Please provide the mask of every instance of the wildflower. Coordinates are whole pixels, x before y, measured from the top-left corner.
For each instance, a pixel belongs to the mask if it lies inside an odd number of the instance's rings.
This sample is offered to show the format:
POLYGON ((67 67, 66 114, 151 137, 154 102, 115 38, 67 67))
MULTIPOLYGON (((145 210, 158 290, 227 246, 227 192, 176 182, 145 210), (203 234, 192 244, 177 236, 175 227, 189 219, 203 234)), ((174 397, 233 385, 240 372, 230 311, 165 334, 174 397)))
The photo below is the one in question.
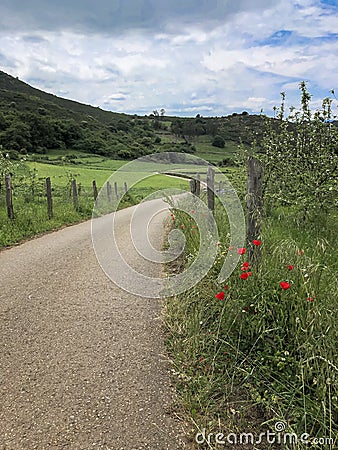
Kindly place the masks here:
POLYGON ((287 265, 286 268, 291 271, 292 270, 294 269, 294 266, 292 265, 287 265))
POLYGON ((248 262, 244 262, 242 265, 241 269, 242 271, 246 271, 248 270, 250 266, 248 262))
POLYGON ((183 225, 182 223, 181 228, 184 229, 185 227, 184 223, 183 225))
POLYGON ((256 246, 260 246, 261 244, 261 240, 253 240, 252 243, 256 246))
POLYGON ((195 210, 191 210, 191 214, 194 214, 195 212, 195 210))
POLYGON ((200 364, 201 363, 203 362, 203 358, 201 356, 199 359, 200 364))
POLYGON ((297 256, 298 255, 300 256, 304 254, 304 250, 298 250, 297 252, 297 256))
POLYGON ((229 252, 230 251, 234 250, 234 247, 233 246, 229 246, 228 250, 229 248, 229 252))
POLYGON ((247 272, 248 277, 249 276, 252 276, 252 272, 248 271, 250 272, 247 272))
POLYGON ((246 252, 246 248, 238 248, 237 253, 241 255, 244 255, 246 252))
POLYGON ((280 287, 284 290, 286 290, 290 288, 291 286, 292 285, 287 282, 280 282, 280 287))
POLYGON ((226 285, 224 286, 224 290, 226 290, 230 287, 227 285, 226 285))
POLYGON ((242 273, 240 276, 240 278, 244 280, 248 279, 249 276, 248 273, 244 272, 246 273, 242 273))
POLYGON ((221 247, 221 242, 218 241, 216 245, 219 247, 220 245, 221 247))
POLYGON ((222 291, 215 295, 216 298, 220 300, 224 300, 225 296, 225 293, 222 291))
POLYGON ((310 297, 306 298, 307 301, 310 302, 314 302, 315 297, 310 297))

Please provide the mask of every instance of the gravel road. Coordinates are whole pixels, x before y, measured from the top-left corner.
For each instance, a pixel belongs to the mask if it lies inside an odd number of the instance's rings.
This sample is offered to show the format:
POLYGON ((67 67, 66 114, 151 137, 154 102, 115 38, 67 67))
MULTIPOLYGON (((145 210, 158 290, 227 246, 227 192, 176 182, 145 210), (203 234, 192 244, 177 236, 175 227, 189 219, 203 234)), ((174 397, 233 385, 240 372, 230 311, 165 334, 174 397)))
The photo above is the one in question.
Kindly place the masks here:
MULTIPOLYGON (((134 296, 118 288, 102 271, 96 259, 92 246, 89 221, 26 242, 19 246, 0 252, 0 325, 1 348, 0 355, 0 448, 8 450, 53 449, 105 449, 120 450, 151 449, 171 450, 191 448, 184 434, 184 424, 175 413, 173 388, 170 384, 170 367, 164 345, 160 301, 134 296)), ((118 212, 116 218, 122 233, 120 237, 126 250, 132 246, 127 230, 133 207, 118 212)), ((157 215, 149 230, 152 240, 160 249, 163 236, 163 217, 168 212, 157 215)), ((149 265, 149 270, 158 276, 161 272, 159 267, 142 259, 143 270, 149 265)))

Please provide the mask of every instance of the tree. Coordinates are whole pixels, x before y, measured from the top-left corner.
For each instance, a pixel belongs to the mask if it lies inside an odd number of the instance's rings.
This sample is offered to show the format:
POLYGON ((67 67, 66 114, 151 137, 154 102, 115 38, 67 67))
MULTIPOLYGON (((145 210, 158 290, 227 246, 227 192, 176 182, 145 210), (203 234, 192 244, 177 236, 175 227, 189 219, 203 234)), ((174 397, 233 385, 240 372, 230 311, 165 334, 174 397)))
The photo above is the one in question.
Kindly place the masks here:
POLYGON ((212 145, 212 146, 220 148, 224 148, 225 144, 225 141, 223 137, 219 135, 216 135, 213 140, 212 145))
POLYGON ((267 130, 261 145, 264 154, 259 157, 264 161, 265 184, 264 189, 265 203, 274 206, 278 204, 294 206, 303 211, 304 219, 309 211, 319 211, 333 204, 334 200, 337 196, 337 183, 338 161, 337 153, 338 141, 338 130, 333 124, 327 123, 331 118, 331 100, 327 98, 323 100, 322 109, 313 113, 309 105, 311 98, 304 81, 300 84, 301 98, 301 107, 299 111, 292 107, 289 116, 285 117, 285 93, 281 93, 282 101, 275 121, 267 120, 267 130))

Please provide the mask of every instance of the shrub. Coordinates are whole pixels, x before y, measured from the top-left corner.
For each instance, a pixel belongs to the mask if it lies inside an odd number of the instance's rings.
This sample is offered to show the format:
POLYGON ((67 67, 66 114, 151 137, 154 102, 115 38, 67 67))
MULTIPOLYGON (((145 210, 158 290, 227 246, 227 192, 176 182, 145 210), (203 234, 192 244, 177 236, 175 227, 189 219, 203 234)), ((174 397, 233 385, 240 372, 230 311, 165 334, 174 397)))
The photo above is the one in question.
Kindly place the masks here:
POLYGON ((225 141, 223 137, 219 135, 216 135, 213 140, 212 145, 212 146, 220 148, 224 148, 225 144, 225 141))

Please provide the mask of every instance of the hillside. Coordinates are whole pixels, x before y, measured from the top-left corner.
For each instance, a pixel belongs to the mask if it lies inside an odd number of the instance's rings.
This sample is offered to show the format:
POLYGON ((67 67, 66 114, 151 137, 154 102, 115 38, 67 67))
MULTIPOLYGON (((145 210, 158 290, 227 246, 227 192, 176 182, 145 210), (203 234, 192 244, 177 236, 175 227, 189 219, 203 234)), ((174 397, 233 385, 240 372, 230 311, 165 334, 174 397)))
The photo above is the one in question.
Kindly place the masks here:
POLYGON ((5 73, 0 71, 0 146, 14 159, 20 158, 20 154, 47 154, 52 150, 68 150, 92 153, 116 159, 130 159, 155 152, 174 151, 194 153, 212 162, 220 163, 225 159, 231 160, 236 153, 239 142, 249 145, 255 140, 261 140, 264 127, 264 118, 246 113, 214 118, 197 116, 193 118, 184 118, 161 116, 155 111, 148 116, 127 115, 103 110, 99 108, 58 97, 35 88, 5 73))
POLYGON ((33 106, 44 106, 53 113, 56 117, 67 118, 75 118, 82 119, 85 117, 95 119, 103 123, 110 124, 112 120, 121 119, 126 115, 102 110, 102 109, 88 105, 83 104, 70 100, 58 97, 35 88, 20 80, 9 75, 4 72, 0 71, 0 96, 1 101, 13 102, 17 102, 18 106, 22 106, 30 110, 33 106))

